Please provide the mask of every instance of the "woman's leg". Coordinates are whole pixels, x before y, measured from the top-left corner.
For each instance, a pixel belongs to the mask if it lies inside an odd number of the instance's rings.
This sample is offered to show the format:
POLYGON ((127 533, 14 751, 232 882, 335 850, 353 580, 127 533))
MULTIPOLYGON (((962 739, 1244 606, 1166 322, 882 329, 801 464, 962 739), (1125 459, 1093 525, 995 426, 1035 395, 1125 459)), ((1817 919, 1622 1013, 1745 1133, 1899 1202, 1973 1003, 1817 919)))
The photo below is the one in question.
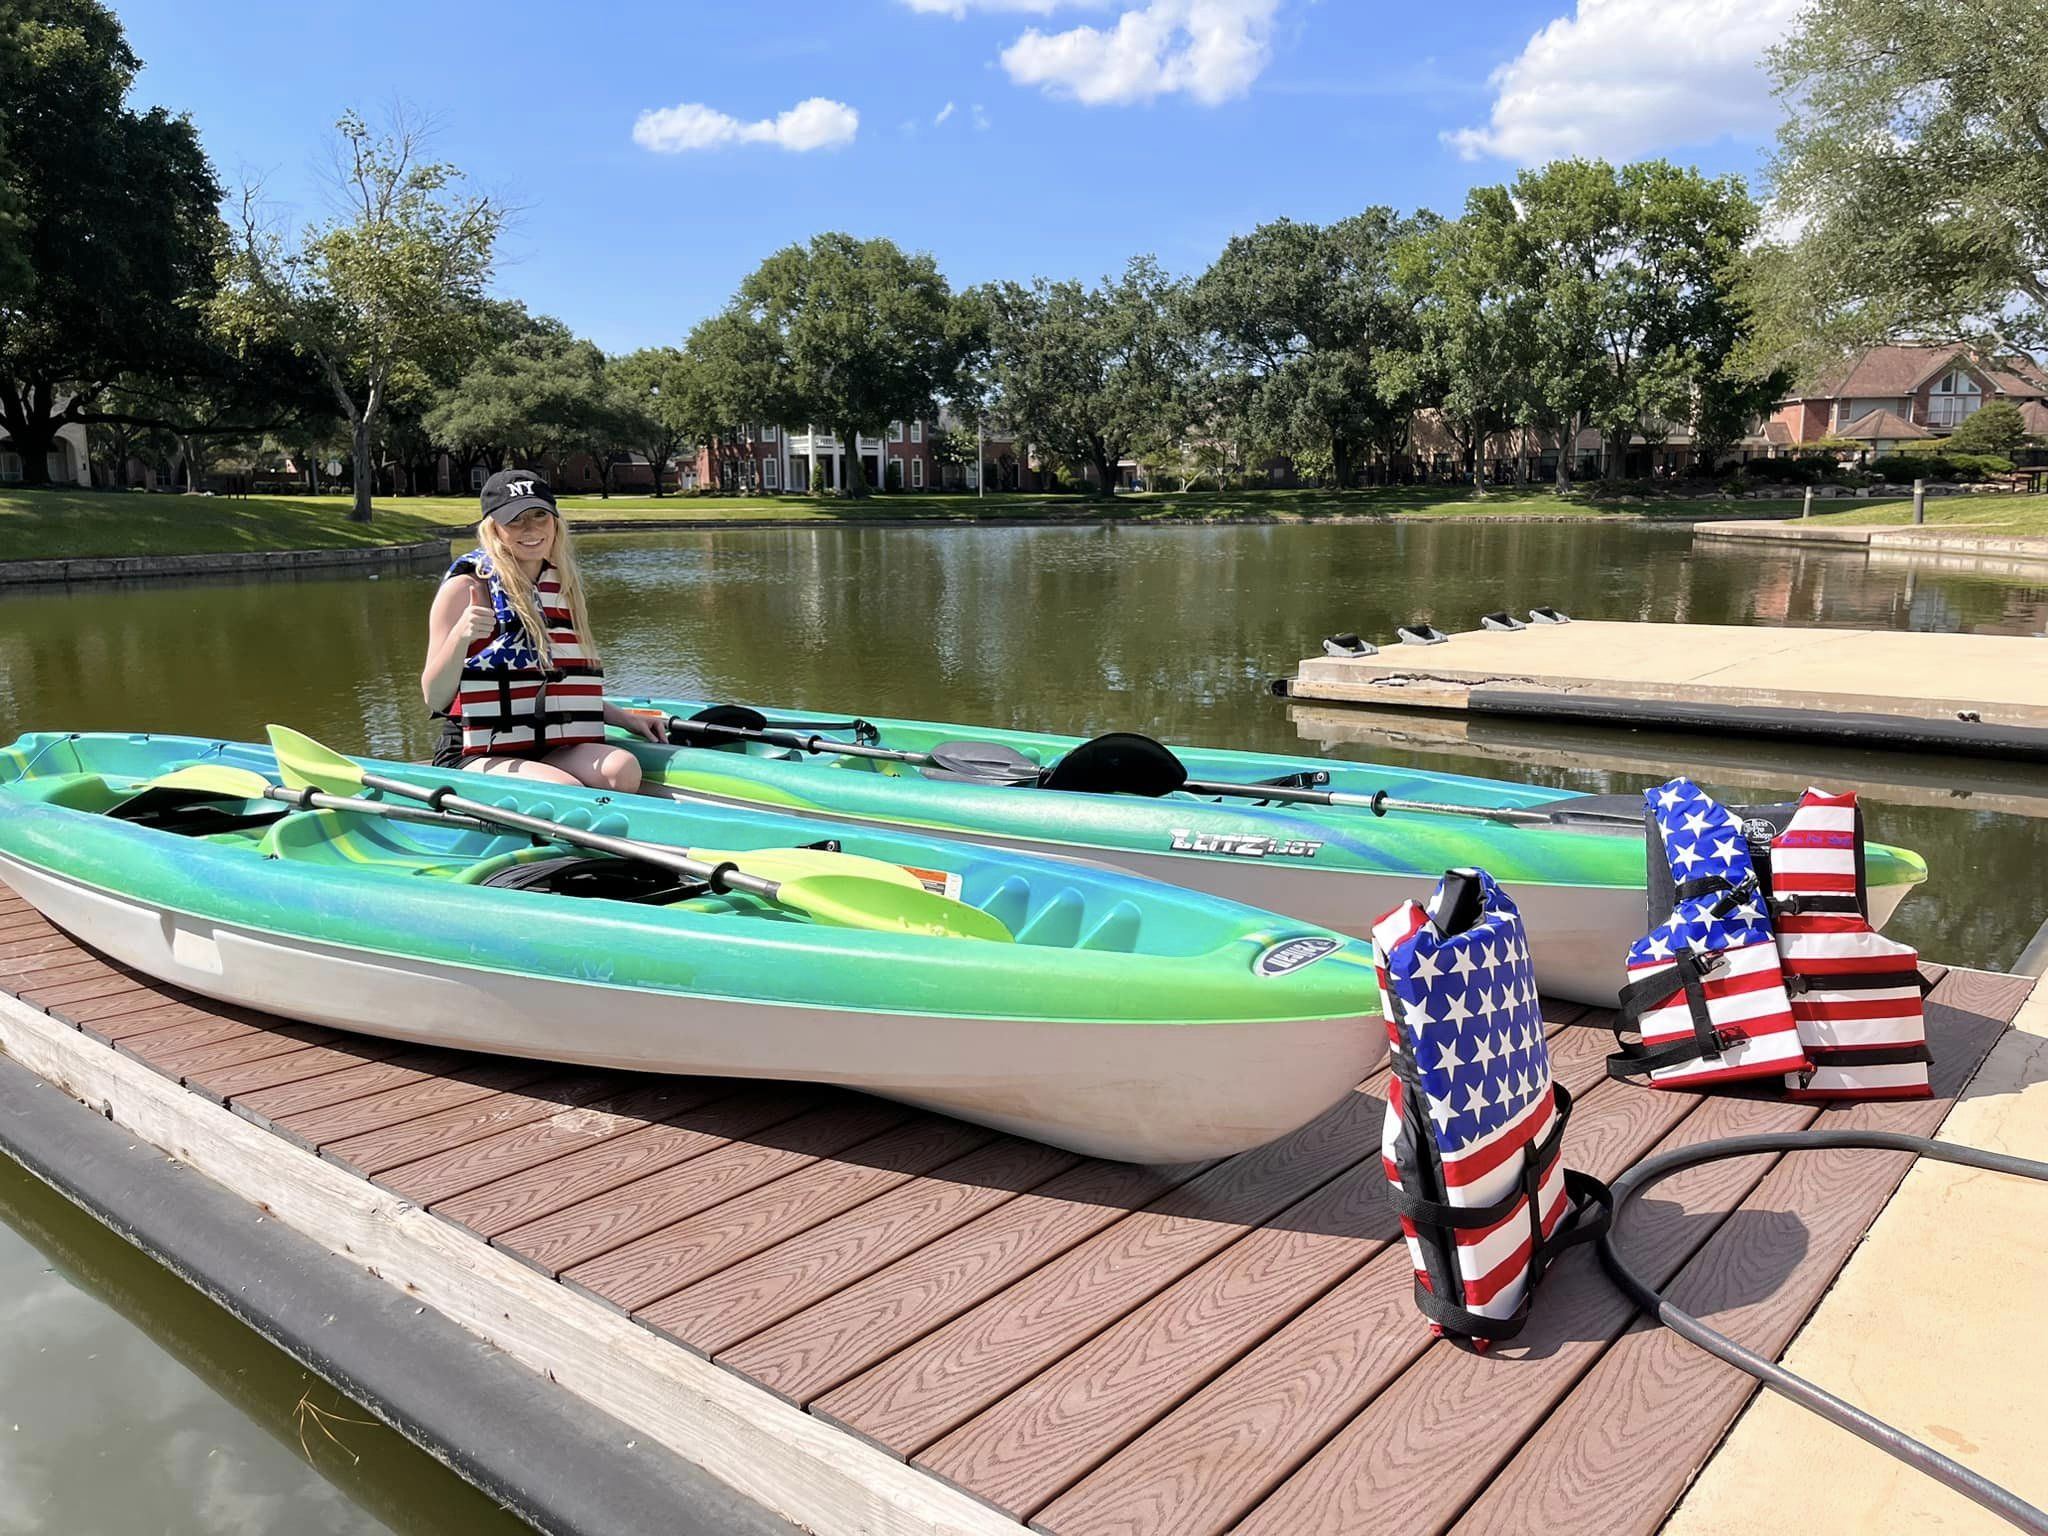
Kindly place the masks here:
POLYGON ((463 765, 463 771, 500 776, 517 776, 540 782, 561 785, 572 785, 584 782, 573 773, 542 759, 510 757, 484 757, 467 760, 463 765))
POLYGON ((642 776, 639 761, 630 751, 617 747, 594 743, 561 747, 547 754, 541 761, 572 776, 575 781, 589 787, 632 793, 639 791, 642 776))

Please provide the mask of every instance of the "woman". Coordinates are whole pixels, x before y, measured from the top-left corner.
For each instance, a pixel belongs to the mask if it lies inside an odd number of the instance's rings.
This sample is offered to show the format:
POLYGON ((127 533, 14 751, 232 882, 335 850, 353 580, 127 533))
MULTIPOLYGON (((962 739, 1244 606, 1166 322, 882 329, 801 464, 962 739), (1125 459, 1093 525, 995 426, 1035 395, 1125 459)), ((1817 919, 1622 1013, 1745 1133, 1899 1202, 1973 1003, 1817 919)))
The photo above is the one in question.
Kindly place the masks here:
POLYGON ((628 750, 605 744, 604 727, 609 722, 657 742, 660 726, 648 716, 631 714, 603 701, 603 680, 567 527, 562 525, 550 487, 533 471, 507 470, 491 476, 482 489, 479 547, 453 564, 430 610, 429 648, 420 680, 425 702, 445 723, 433 762, 440 766, 625 792, 639 790, 640 764, 628 750))

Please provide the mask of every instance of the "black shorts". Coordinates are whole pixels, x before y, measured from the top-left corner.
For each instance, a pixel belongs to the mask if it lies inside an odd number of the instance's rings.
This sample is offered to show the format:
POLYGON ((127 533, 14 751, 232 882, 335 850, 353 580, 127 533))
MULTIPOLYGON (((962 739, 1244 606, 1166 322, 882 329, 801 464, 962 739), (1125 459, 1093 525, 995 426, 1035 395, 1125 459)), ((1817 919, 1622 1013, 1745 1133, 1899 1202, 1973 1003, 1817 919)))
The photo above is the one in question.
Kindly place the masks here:
MULTIPOLYGON (((462 749, 462 729, 458 719, 442 715, 442 728, 431 759, 432 766, 458 770, 465 768, 473 759, 464 757, 462 749)), ((555 748, 543 745, 537 748, 508 748, 495 751, 492 756, 514 758, 542 758, 555 748)))

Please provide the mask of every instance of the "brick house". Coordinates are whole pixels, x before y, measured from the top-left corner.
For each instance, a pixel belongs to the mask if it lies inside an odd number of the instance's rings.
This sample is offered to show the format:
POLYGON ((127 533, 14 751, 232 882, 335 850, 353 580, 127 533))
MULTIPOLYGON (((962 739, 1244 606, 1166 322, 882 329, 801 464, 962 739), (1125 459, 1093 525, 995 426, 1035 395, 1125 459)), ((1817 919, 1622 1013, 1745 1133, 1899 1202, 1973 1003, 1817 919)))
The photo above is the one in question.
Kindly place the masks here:
MULTIPOLYGON (((846 450, 834 434, 818 426, 788 427, 771 423, 751 423, 732 438, 699 449, 694 460, 681 461, 682 483, 764 493, 809 492, 816 465, 825 489, 836 490, 845 482, 846 450)), ((889 485, 890 466, 895 465, 899 489, 909 492, 976 489, 977 466, 944 462, 935 453, 937 434, 958 428, 950 417, 892 422, 880 438, 861 435, 855 447, 867 485, 881 490, 889 485)), ((981 452, 993 467, 989 489, 1039 489, 1039 476, 1022 446, 1009 436, 985 436, 981 452)))
POLYGON ((2004 400, 2019 406, 2030 433, 2048 432, 2048 372, 2026 357, 1991 357, 1968 347, 1912 344, 1871 347, 1821 375, 1813 385, 1781 403, 1771 420, 1785 427, 1793 444, 1832 436, 1867 443, 1874 452, 1888 452, 1905 443, 1946 436, 1985 404, 2004 400))

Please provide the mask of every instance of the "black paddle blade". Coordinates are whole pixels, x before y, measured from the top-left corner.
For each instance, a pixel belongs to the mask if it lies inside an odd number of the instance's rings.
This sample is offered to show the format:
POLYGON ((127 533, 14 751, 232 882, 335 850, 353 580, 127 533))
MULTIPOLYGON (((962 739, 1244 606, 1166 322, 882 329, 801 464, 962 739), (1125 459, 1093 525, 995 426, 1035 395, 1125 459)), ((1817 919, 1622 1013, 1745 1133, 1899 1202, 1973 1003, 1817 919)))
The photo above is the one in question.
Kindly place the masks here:
POLYGON ((1098 736, 1072 749, 1044 774, 1042 782, 1044 788, 1091 793, 1127 793, 1156 798, 1180 790, 1188 778, 1186 767, 1165 745, 1137 733, 1116 732, 1098 736))
POLYGON ((1015 749, 998 743, 956 741, 939 744, 929 752, 930 765, 919 770, 925 778, 958 780, 1011 787, 1038 784, 1041 772, 1039 765, 1015 749))
MULTIPOLYGON (((749 731, 761 731, 768 727, 767 718, 759 711, 746 706, 730 704, 714 704, 692 715, 689 722, 717 726, 728 727, 749 731)), ((694 744, 704 739, 684 734, 684 740, 678 744, 694 744)))

